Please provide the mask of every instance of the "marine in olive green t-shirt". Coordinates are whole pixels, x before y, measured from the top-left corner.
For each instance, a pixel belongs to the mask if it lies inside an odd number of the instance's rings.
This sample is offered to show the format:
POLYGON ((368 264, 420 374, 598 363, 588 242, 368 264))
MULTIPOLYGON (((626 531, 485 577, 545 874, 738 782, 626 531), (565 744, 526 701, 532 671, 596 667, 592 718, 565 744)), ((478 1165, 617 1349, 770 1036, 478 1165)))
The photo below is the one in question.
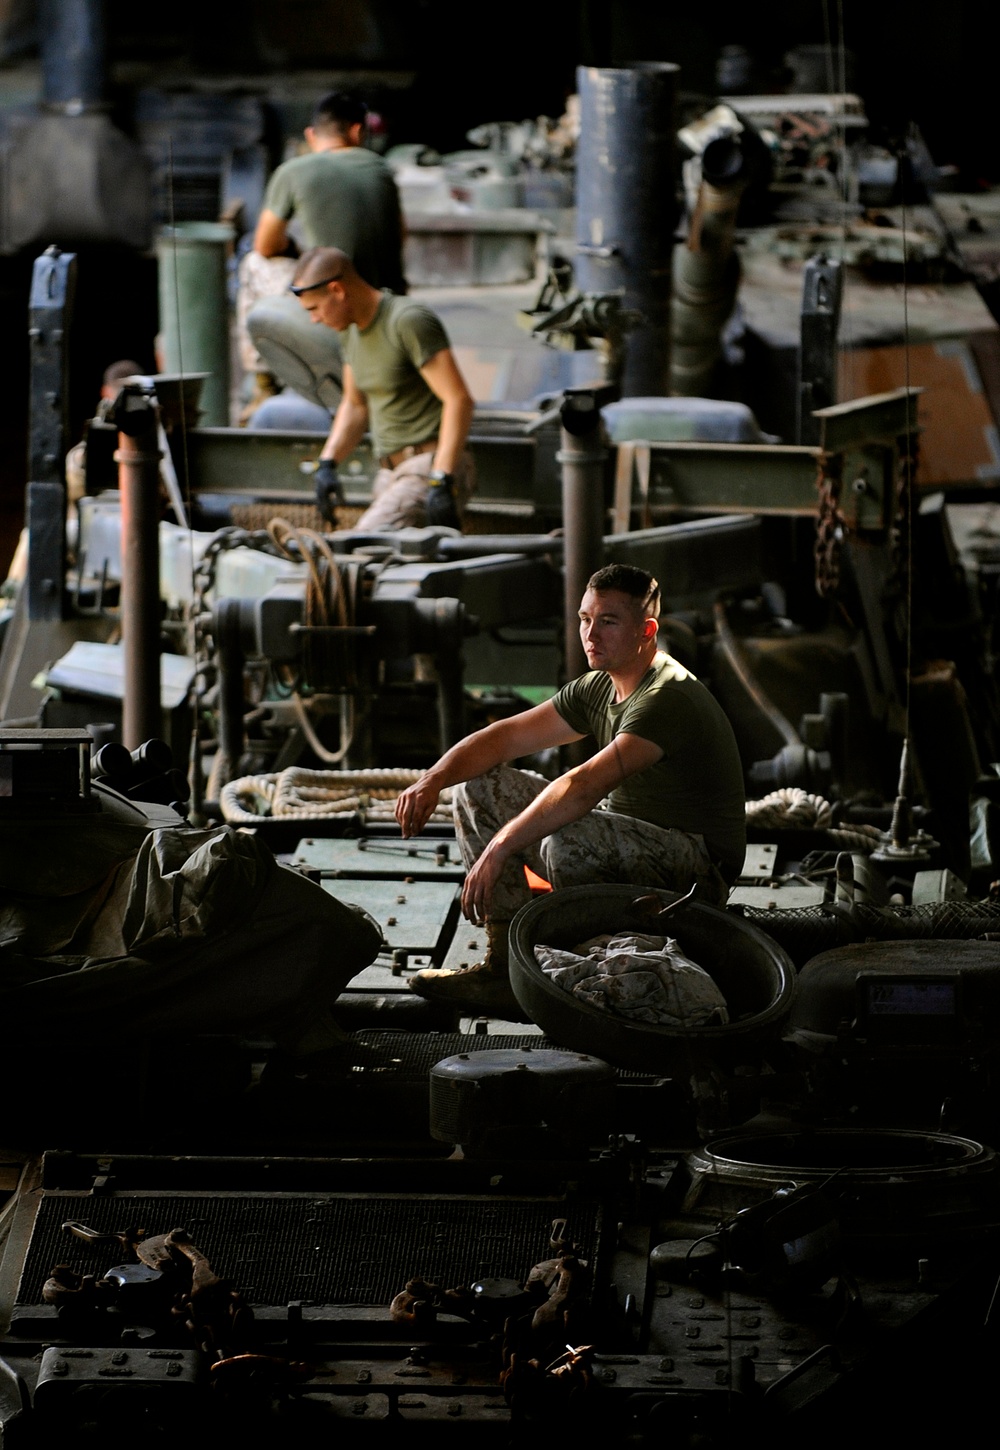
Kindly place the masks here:
POLYGON ((406 292, 402 261, 402 228, 399 196, 390 168, 380 156, 362 146, 347 146, 298 156, 280 165, 269 180, 263 206, 285 222, 295 215, 301 226, 307 246, 335 246, 351 257, 360 275, 374 287, 387 287, 398 293, 406 292))
POLYGON ((362 330, 352 323, 340 336, 344 362, 351 367, 355 384, 366 399, 374 453, 378 457, 391 454, 404 447, 425 442, 438 436, 443 405, 419 372, 437 354, 451 345, 441 321, 430 309, 410 298, 384 293, 370 324, 362 330))
POLYGON ((609 809, 659 826, 702 835, 710 855, 728 880, 734 880, 743 865, 746 841, 743 771, 732 727, 720 705, 701 682, 670 656, 660 651, 632 694, 616 704, 614 684, 606 671, 592 671, 566 684, 552 699, 556 711, 576 732, 592 735, 602 749, 620 733, 634 734, 659 746, 664 754, 654 765, 625 779, 608 797, 609 809))

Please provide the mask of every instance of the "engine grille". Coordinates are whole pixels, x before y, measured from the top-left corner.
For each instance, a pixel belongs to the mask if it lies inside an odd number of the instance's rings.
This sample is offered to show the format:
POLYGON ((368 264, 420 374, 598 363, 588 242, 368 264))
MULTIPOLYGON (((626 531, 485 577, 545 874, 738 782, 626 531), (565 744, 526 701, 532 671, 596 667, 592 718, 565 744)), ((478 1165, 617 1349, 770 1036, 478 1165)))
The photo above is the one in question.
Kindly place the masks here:
POLYGON ((387 1195, 120 1194, 105 1198, 59 1192, 42 1197, 17 1296, 19 1306, 40 1304, 42 1287, 54 1264, 68 1263, 81 1272, 103 1275, 123 1259, 113 1246, 95 1249, 61 1231, 66 1219, 81 1219, 102 1233, 119 1232, 133 1224, 155 1234, 183 1226, 208 1257, 217 1272, 229 1278, 255 1305, 282 1305, 294 1299, 313 1303, 369 1306, 386 1305, 411 1277, 420 1276, 451 1285, 491 1276, 523 1279, 534 1263, 548 1256, 552 1220, 567 1217, 570 1233, 594 1264, 600 1235, 601 1211, 599 1203, 547 1198, 424 1197, 387 1195))
MULTIPOLYGON (((416 1079, 426 1085, 430 1069, 446 1058, 463 1053, 488 1050, 511 1049, 527 1046, 536 1049, 558 1049, 560 1045, 541 1035, 389 1032, 375 1029, 366 1029, 354 1033, 344 1052, 344 1068, 355 1073, 375 1074, 404 1079, 416 1079)), ((617 1080, 632 1083, 655 1082, 654 1075, 626 1069, 616 1070, 617 1080)))

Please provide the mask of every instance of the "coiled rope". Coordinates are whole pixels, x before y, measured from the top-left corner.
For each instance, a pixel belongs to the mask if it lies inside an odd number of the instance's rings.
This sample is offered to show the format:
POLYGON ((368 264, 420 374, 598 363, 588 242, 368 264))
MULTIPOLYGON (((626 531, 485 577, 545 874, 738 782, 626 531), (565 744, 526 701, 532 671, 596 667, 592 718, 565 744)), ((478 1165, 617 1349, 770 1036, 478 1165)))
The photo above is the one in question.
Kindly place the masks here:
MULTIPOLYGON (((403 768, 390 768, 370 770, 326 771, 291 767, 281 772, 241 777, 223 787, 219 799, 224 820, 233 825, 257 824, 262 817, 316 819, 361 813, 370 821, 393 821, 395 801, 402 791, 419 780, 425 772, 403 768)), ((451 824, 451 789, 444 789, 430 819, 433 824, 451 824)))
POLYGON ((832 846, 868 854, 884 841, 883 833, 873 825, 853 825, 847 828, 832 826, 832 805, 826 799, 797 787, 783 787, 772 792, 759 800, 746 802, 746 824, 765 830, 804 829, 823 830, 832 846))

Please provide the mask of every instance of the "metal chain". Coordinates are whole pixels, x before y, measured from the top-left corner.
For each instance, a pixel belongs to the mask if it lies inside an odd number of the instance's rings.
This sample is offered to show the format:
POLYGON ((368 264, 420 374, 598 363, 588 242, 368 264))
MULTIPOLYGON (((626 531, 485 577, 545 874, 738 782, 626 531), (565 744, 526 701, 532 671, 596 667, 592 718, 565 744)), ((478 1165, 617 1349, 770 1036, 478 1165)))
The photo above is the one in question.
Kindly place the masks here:
POLYGON ((205 697, 216 682, 217 672, 214 662, 214 641, 212 635, 212 614, 208 604, 208 595, 214 584, 218 558, 226 550, 238 547, 256 548, 264 552, 277 553, 274 544, 266 530, 249 531, 233 526, 218 531, 209 542, 203 554, 192 570, 192 596, 188 618, 188 652, 194 662, 194 671, 189 699, 191 707, 192 723, 188 768, 191 791, 190 819, 195 823, 204 822, 202 807, 205 786, 201 760, 201 717, 205 697))
POLYGON ((280 557, 280 553, 267 530, 250 531, 236 527, 227 527, 217 532, 210 541, 194 569, 192 577, 193 590, 189 616, 189 651, 195 662, 195 700, 198 705, 214 679, 212 623, 212 613, 208 603, 208 595, 214 584, 218 559, 223 552, 240 547, 255 549, 280 557))
POLYGON ((818 507, 814 550, 816 591, 823 598, 831 598, 839 591, 842 547, 849 526, 840 508, 843 463, 842 455, 822 453, 819 458, 817 480, 818 507))

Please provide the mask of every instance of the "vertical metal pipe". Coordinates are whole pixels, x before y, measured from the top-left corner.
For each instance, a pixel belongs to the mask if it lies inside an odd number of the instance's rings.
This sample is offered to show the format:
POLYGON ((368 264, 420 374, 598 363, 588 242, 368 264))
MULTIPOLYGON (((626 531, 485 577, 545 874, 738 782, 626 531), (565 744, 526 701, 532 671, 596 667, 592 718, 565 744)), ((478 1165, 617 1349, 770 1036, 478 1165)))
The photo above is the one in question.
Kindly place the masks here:
POLYGON ((561 446, 556 459, 562 466, 562 494, 564 537, 564 606, 565 664, 567 679, 586 672, 587 664, 579 633, 579 606, 589 578, 604 562, 605 486, 605 467, 608 451, 601 441, 600 424, 600 406, 608 389, 581 389, 566 390, 561 408, 562 427, 561 446))
POLYGON ((73 113, 93 108, 103 101, 106 67, 104 0, 40 0, 40 25, 42 70, 42 96, 44 105, 73 113))
POLYGON ((740 138, 725 136, 710 142, 701 155, 702 183, 685 245, 676 248, 673 258, 673 293, 670 306, 671 326, 670 381, 673 395, 696 397, 710 396, 722 353, 721 332, 735 304, 740 275, 740 262, 735 250, 736 221, 741 197, 751 177, 754 152, 740 138))
POLYGON ((812 416, 816 410, 830 406, 837 401, 837 346, 843 287, 842 262, 819 255, 808 260, 803 272, 797 412, 797 442, 808 445, 820 443, 820 420, 812 416))
POLYGON ((577 68, 577 81, 580 98, 580 137, 577 152, 576 192, 577 214, 576 279, 581 292, 619 293, 626 308, 638 310, 646 320, 627 337, 621 390, 624 396, 665 395, 669 389, 669 308, 672 247, 677 214, 674 177, 676 65, 649 63, 621 69, 577 68))
POLYGON ((61 619, 64 603, 66 492, 64 478, 64 461, 69 443, 69 406, 68 337, 73 308, 76 268, 76 256, 51 246, 34 261, 29 305, 30 373, 28 468, 26 510, 29 544, 26 590, 28 615, 31 620, 61 619))
POLYGON ((208 372, 201 398, 201 423, 206 426, 229 426, 230 359, 229 314, 226 268, 227 249, 233 240, 232 228, 222 223, 183 222, 161 231, 157 243, 159 282, 160 327, 166 371, 173 373, 208 372))
POLYGON ((153 400, 128 384, 119 397, 114 417, 119 427, 118 461, 122 517, 122 564, 121 609, 124 661, 122 740, 127 750, 137 749, 144 741, 163 735, 160 690, 160 654, 159 525, 159 458, 156 405, 153 400))
POLYGON ((216 601, 213 623, 218 669, 218 755, 212 773, 212 783, 218 790, 235 777, 245 752, 245 686, 244 679, 245 653, 243 641, 241 600, 233 598, 216 601))

